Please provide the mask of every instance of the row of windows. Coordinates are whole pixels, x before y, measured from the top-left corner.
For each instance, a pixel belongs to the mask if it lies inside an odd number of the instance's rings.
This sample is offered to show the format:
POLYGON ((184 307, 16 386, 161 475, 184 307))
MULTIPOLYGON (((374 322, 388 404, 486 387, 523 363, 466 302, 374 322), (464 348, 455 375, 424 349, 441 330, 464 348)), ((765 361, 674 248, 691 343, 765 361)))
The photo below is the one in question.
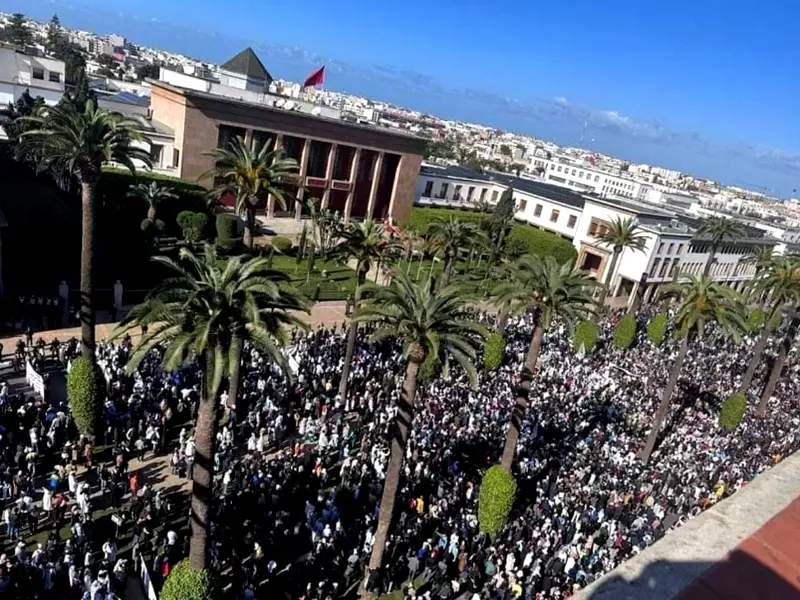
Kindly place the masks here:
MULTIPOLYGON (((575 176, 582 179, 584 178, 590 181, 592 180, 592 176, 594 177, 593 182, 599 182, 599 175, 595 174, 594 175, 590 172, 572 168, 570 173, 570 168, 566 166, 563 166, 563 170, 564 174, 569 175, 575 176)), ((558 172, 562 172, 562 165, 550 164, 551 170, 555 169, 558 172)))
MULTIPOLYGON (((743 247, 734 245, 724 245, 726 246, 721 246, 716 249, 716 254, 746 254, 747 252, 743 247)), ((693 242, 690 246, 689 251, 693 253, 709 253, 711 250, 711 243, 693 242)))
POLYGON ((673 276, 679 267, 680 260, 679 258, 669 259, 665 259, 655 258, 651 267, 649 275, 651 277, 658 277, 662 278, 666 276, 673 276))
MULTIPOLYGON (((45 80, 45 70, 40 67, 32 67, 32 78, 38 80, 45 80)), ((49 71, 48 76, 49 81, 55 83, 61 83, 61 73, 54 71, 49 71)))
MULTIPOLYGON (((558 222, 560 215, 560 209, 552 209, 549 218, 549 222, 554 223, 558 222)), ((573 214, 568 216, 567 228, 572 229, 574 228, 577 222, 577 216, 573 214)), ((540 218, 544 207, 540 204, 536 204, 534 208, 533 215, 535 217, 540 218)), ((520 204, 523 208, 519 209, 524 211, 527 206, 527 201, 523 200, 520 204)))
MULTIPOLYGON (((671 255, 675 249, 676 245, 675 243, 669 243, 667 247, 666 242, 659 243, 657 254, 663 254, 666 246, 667 249, 666 254, 671 255)), ((677 255, 681 254, 683 248, 683 244, 677 244, 677 255)))

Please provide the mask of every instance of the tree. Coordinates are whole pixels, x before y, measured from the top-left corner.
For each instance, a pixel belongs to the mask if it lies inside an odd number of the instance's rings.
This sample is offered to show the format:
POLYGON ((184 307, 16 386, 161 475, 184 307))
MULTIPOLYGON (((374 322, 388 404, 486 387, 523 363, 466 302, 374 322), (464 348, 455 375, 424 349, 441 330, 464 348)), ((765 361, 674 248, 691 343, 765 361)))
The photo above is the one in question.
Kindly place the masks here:
POLYGON ((82 239, 80 285, 80 315, 82 327, 82 356, 94 361, 95 335, 94 276, 96 192, 104 163, 115 162, 135 173, 135 159, 150 167, 150 157, 148 152, 134 145, 134 142, 150 142, 139 130, 140 123, 134 120, 98 107, 92 102, 88 102, 83 111, 79 111, 69 102, 52 107, 42 106, 33 117, 25 117, 22 121, 35 127, 22 135, 17 151, 23 158, 29 151, 41 155, 42 166, 59 176, 75 177, 81 186, 82 218, 82 239))
POLYGON ((607 274, 604 278, 603 286, 600 293, 599 304, 603 308, 610 287, 612 286, 618 261, 620 256, 626 248, 636 251, 644 252, 648 238, 636 223, 634 218, 625 218, 618 217, 610 223, 608 228, 598 235, 597 245, 612 248, 612 255, 607 274))
MULTIPOLYGON (((486 333, 482 325, 468 319, 467 299, 463 289, 457 286, 439 287, 432 291, 430 285, 414 283, 405 273, 396 272, 391 282, 385 287, 369 285, 367 292, 369 299, 353 317, 356 322, 374 324, 376 328, 371 336, 373 340, 396 338, 402 342, 403 357, 406 362, 405 374, 397 412, 390 436, 390 456, 379 511, 379 518, 367 574, 380 568, 394 509, 395 501, 412 418, 419 368, 428 357, 438 360, 447 372, 451 359, 459 364, 472 384, 476 385, 477 377, 474 363, 480 340, 486 333)), ((366 576, 363 586, 366 590, 367 580, 366 576)))
POLYGON ((503 467, 510 470, 515 454, 517 443, 528 404, 528 400, 544 333, 549 330, 555 318, 559 317, 572 327, 576 321, 592 313, 594 309, 591 290, 596 283, 583 272, 573 269, 571 262, 560 264, 551 256, 543 258, 533 255, 526 255, 520 258, 512 275, 496 287, 496 298, 510 298, 536 313, 536 322, 534 331, 515 393, 515 403, 501 461, 503 467))
POLYGON ((199 179, 218 178, 221 182, 212 192, 216 198, 230 193, 234 196, 236 213, 243 217, 244 225, 243 243, 247 249, 253 249, 253 233, 255 229, 255 216, 257 207, 266 200, 268 195, 272 195, 279 206, 285 210, 286 204, 281 184, 287 181, 300 168, 294 159, 285 158, 283 149, 270 150, 271 141, 267 140, 262 145, 257 138, 253 140, 252 145, 248 145, 241 136, 237 136, 226 148, 219 148, 203 153, 215 160, 216 166, 201 175, 199 179))
POLYGON ((11 15, 9 24, 5 28, 4 34, 5 39, 12 45, 20 49, 24 48, 32 43, 32 35, 31 31, 27 26, 27 21, 24 15, 20 13, 15 13, 11 15))
POLYGON ((319 251, 321 258, 325 259, 342 232, 342 225, 340 215, 338 211, 332 211, 326 208, 320 208, 320 200, 313 198, 309 198, 305 203, 310 214, 313 228, 313 235, 315 248, 319 251))
MULTIPOLYGON (((755 248, 753 252, 742 259, 742 264, 751 265, 755 266, 754 279, 758 278, 761 274, 771 263, 774 257, 773 252, 773 248, 769 246, 760 246, 755 248)), ((747 296, 748 302, 752 297, 752 292, 755 291, 752 287, 748 287, 747 292, 747 296)), ((756 300, 760 303, 766 298, 758 297, 756 300)))
POLYGON ((722 243, 739 239, 745 236, 745 232, 743 226, 731 219, 715 216, 711 216, 706 221, 697 231, 696 238, 697 241, 710 241, 710 249, 709 256, 702 274, 703 277, 708 277, 718 249, 722 243))
MULTIPOLYGON (((15 102, 9 104, 5 115, 0 121, 0 125, 6 134, 10 148, 15 154, 20 139, 24 132, 33 128, 32 123, 24 118, 34 116, 45 104, 44 99, 40 97, 33 98, 26 89, 15 102)), ((17 156, 37 171, 40 162, 39 153, 31 152, 24 157, 17 156)))
POLYGON ((668 412, 673 393, 676 386, 689 345, 695 337, 702 337, 706 325, 711 322, 715 322, 724 333, 738 339, 741 332, 746 329, 746 318, 743 304, 739 295, 729 287, 715 282, 708 278, 686 274, 687 281, 666 285, 662 297, 675 298, 680 302, 673 321, 677 328, 677 334, 680 340, 679 349, 654 418, 652 428, 640 456, 643 462, 647 463, 653 450, 668 412))
POLYGON ((160 66, 156 64, 143 64, 136 68, 135 72, 137 79, 142 80, 149 78, 154 79, 158 79, 160 75, 160 66))
POLYGON ((766 413, 767 406, 781 375, 789 354, 794 346, 800 324, 800 313, 796 312, 796 308, 792 314, 786 331, 779 345, 777 355, 766 384, 761 396, 757 410, 758 415, 763 417, 766 413))
POLYGON ((479 228, 475 222, 460 219, 456 217, 450 217, 446 219, 438 219, 432 222, 428 230, 428 234, 435 250, 443 250, 444 256, 444 268, 440 283, 443 288, 449 284, 454 266, 460 249, 471 246, 475 238, 480 235, 479 228))
POLYGON ((503 193, 493 211, 489 220, 489 234, 497 250, 500 251, 504 245, 506 237, 511 229, 514 219, 514 215, 516 211, 516 203, 513 196, 514 192, 513 188, 508 188, 503 193))
POLYGON ((775 326, 775 321, 781 311, 800 305, 800 260, 793 258, 774 258, 767 263, 762 263, 761 270, 758 276, 750 282, 747 293, 753 293, 758 297, 767 297, 769 304, 761 324, 762 330, 753 352, 748 368, 739 387, 739 392, 747 396, 753 377, 762 357, 765 348, 775 326))
MULTIPOLYGON (((383 228, 376 222, 371 220, 367 220, 357 224, 351 223, 343 233, 341 242, 333 249, 332 255, 337 259, 345 263, 352 261, 356 263, 357 282, 353 300, 353 306, 355 311, 359 310, 362 291, 368 272, 381 259, 385 246, 391 242, 383 237, 383 228)), ((339 395, 343 402, 347 397, 348 382, 358 329, 358 321, 351 319, 348 330, 345 355, 339 387, 339 395)))
POLYGON ((72 106, 74 110, 81 113, 85 111, 87 104, 97 105, 97 99, 93 90, 89 88, 88 81, 84 68, 81 66, 77 72, 74 86, 66 91, 59 104, 68 104, 72 106))
POLYGON ((301 297, 288 286, 288 275, 269 269, 267 257, 246 258, 239 256, 220 261, 213 246, 206 245, 203 255, 197 256, 183 247, 178 262, 163 256, 153 257, 154 261, 173 273, 149 293, 143 304, 136 306, 121 324, 114 336, 119 337, 137 327, 148 327, 132 352, 126 369, 133 372, 154 347, 163 347, 162 368, 171 372, 198 361, 203 375, 201 397, 195 421, 195 455, 191 507, 192 514, 189 565, 194 570, 207 569, 207 563, 212 495, 213 457, 215 439, 217 395, 223 379, 228 376, 231 388, 237 385, 242 340, 249 340, 288 375, 291 371, 281 350, 287 339, 284 324, 303 325, 289 310, 307 309, 301 297))
POLYGON ((131 185, 126 197, 142 200, 148 207, 146 218, 152 225, 156 223, 157 210, 160 204, 168 200, 179 198, 168 186, 160 186, 155 180, 149 184, 141 183, 131 185))
POLYGON ((505 144, 501 144, 499 148, 499 151, 502 156, 504 156, 508 157, 512 156, 512 152, 511 147, 505 144))
POLYGON ((56 56, 62 53, 65 42, 59 18, 57 14, 54 14, 48 26, 46 34, 45 51, 51 55, 56 56))

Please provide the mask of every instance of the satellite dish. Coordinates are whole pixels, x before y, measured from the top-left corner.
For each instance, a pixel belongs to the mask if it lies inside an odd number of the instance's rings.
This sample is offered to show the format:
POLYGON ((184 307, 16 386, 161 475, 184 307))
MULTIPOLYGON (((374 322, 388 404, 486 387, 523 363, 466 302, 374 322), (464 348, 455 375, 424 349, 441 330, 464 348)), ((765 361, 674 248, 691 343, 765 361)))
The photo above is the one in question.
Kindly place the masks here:
POLYGON ((284 107, 287 110, 291 110, 293 109, 295 105, 294 101, 290 100, 286 100, 284 107))
POLYGON ((276 101, 275 106, 279 108, 283 108, 286 103, 286 100, 284 99, 280 99, 276 101))
POLYGON ((321 113, 322 112, 320 107, 318 106, 317 106, 312 109, 311 114, 314 116, 319 116, 321 113))

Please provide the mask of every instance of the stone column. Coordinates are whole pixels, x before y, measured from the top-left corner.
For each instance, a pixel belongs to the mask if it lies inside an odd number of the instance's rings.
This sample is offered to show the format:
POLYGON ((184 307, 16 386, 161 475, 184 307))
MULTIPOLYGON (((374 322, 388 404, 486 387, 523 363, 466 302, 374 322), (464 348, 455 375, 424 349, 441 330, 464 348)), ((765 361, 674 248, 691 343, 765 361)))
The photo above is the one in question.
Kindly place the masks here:
MULTIPOLYGON (((393 220, 394 211, 400 173, 403 166, 406 160, 406 155, 402 154, 398 160, 394 175, 394 179, 393 183, 388 211, 389 217, 393 220)), ((431 193, 435 195, 435 191, 431 193)))
POLYGON ((353 156, 353 161, 351 165, 349 180, 351 186, 346 200, 343 218, 345 224, 349 222, 350 215, 355 191, 356 181, 358 174, 359 165, 361 154, 361 148, 357 148, 353 156))
POLYGON ((300 161, 299 180, 297 195, 296 194, 297 200, 295 207, 295 219, 300 221, 305 191, 305 183, 311 140, 307 138, 305 141, 300 161))
MULTIPOLYGON (((274 218, 275 202, 274 195, 270 194, 267 201, 267 218, 271 219, 274 218)), ((282 149, 283 141, 283 134, 276 134, 274 150, 282 149)))
POLYGON ((338 147, 334 142, 331 146, 329 151, 325 174, 326 184, 321 201, 320 209, 324 209, 328 206, 335 162, 336 154, 338 147))
POLYGON ((372 179, 370 193, 366 215, 367 219, 372 219, 380 179, 380 175, 385 154, 384 152, 379 152, 373 166, 372 179))
POLYGON ((249 128, 244 131, 246 132, 245 133, 244 140, 247 147, 250 148, 252 147, 253 135, 253 128, 249 128))

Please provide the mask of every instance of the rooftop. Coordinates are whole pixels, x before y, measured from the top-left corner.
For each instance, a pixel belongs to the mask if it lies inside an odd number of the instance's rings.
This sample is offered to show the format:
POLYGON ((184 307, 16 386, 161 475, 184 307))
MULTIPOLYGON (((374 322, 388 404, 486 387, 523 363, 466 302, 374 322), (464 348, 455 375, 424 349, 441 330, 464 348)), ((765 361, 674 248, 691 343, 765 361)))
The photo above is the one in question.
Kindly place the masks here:
POLYGON ((230 59, 221 65, 221 69, 234 73, 245 75, 246 77, 271 82, 273 78, 251 47, 247 47, 230 59))

